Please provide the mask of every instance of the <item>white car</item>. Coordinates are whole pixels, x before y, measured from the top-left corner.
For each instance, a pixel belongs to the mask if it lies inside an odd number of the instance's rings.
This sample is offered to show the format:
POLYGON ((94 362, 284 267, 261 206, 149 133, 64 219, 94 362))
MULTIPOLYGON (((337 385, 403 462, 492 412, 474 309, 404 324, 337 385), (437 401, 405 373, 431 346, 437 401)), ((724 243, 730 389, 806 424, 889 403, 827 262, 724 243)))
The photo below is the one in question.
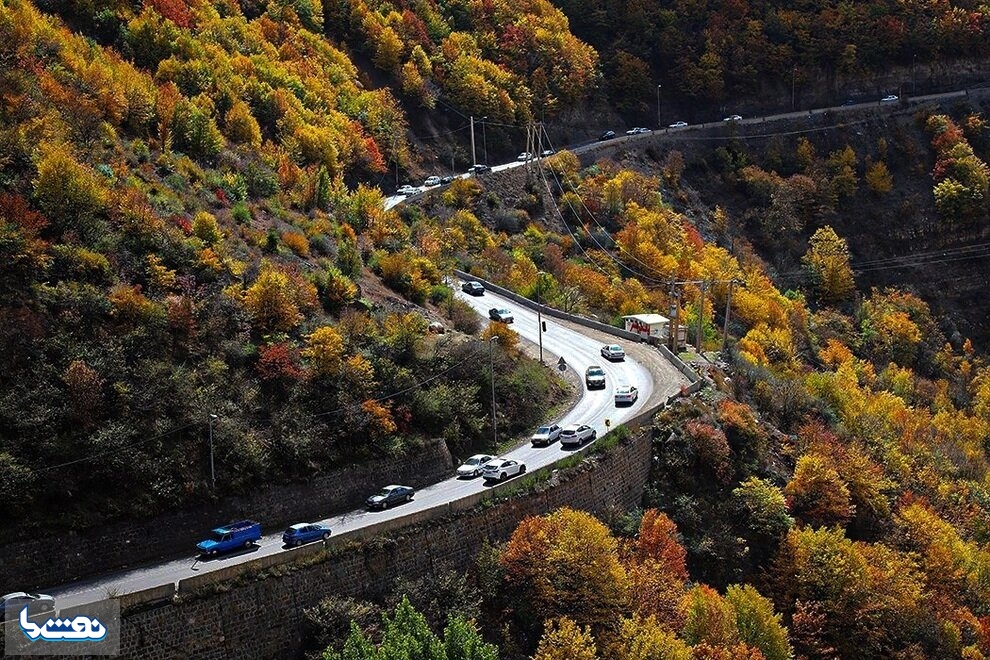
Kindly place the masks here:
POLYGON ((626 135, 635 135, 649 133, 650 129, 643 127, 635 127, 626 131, 626 135))
POLYGON ((517 161, 527 161, 533 159, 533 154, 529 152, 521 152, 517 157, 517 161))
POLYGON ((887 95, 881 99, 881 103, 886 103, 897 102, 900 98, 896 95, 887 95))
POLYGON ((480 476, 485 465, 495 457, 484 454, 477 454, 467 459, 462 465, 457 468, 456 473, 458 477, 471 478, 480 476))
POLYGON ((424 186, 436 186, 441 184, 441 180, 439 176, 434 175, 427 178, 424 182, 424 186))
POLYGON ((419 189, 415 187, 408 184, 406 184, 399 187, 396 191, 396 195, 410 195, 418 193, 419 189))
POLYGON ((669 125, 669 128, 674 128, 674 129, 686 127, 688 126, 688 123, 683 121, 679 121, 669 125))
POLYGON ((623 348, 618 345, 614 344, 612 345, 606 345, 601 348, 601 355, 606 359, 612 361, 624 361, 625 355, 623 348))
POLYGON ((735 114, 724 118, 723 121, 728 122, 737 122, 743 120, 742 116, 735 114))
POLYGON ((597 433, 592 427, 582 424, 572 424, 567 426, 561 431, 560 438, 561 447, 580 447, 586 442, 596 439, 597 433))
POLYGON ((614 399, 616 406, 623 404, 631 405, 637 401, 638 397, 638 391, 636 387, 628 385, 621 385, 615 389, 614 399))
POLYGON ((541 157, 548 157, 553 155, 556 153, 554 149, 550 148, 552 149, 546 149, 541 152, 541 157))
POLYGON ((508 478, 525 473, 526 469, 525 464, 520 461, 500 457, 487 462, 484 466, 482 474, 485 481, 502 481, 508 478))
POLYGON ((556 424, 539 427, 536 432, 532 435, 531 440, 533 446, 547 446, 558 439, 562 430, 560 426, 556 424))

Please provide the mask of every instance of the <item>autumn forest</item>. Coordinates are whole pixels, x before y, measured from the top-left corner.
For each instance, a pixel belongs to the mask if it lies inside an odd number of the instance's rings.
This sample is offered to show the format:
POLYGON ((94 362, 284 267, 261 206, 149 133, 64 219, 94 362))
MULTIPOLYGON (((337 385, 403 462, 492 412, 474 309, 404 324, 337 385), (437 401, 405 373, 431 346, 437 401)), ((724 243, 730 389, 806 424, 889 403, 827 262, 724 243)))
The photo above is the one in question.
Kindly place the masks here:
MULTIPOLYGON (((399 179, 418 182, 445 160, 467 169, 465 120, 485 116, 493 154, 516 154, 522 125, 539 119, 549 134, 589 142, 604 126, 655 120, 660 83, 671 106, 716 114, 730 101, 758 106, 803 90, 830 99, 891 71, 988 69, 990 6, 976 2, 723 2, 583 0, 0 0, 0 536, 85 529, 207 503, 373 459, 414 455, 429 441, 442 438, 455 456, 494 451, 487 397, 497 395, 499 434, 522 439, 568 398, 572 386, 525 355, 518 335, 502 324, 488 325, 452 293, 448 277, 457 268, 558 308, 621 326, 621 315, 676 309, 692 343, 712 355, 707 388, 662 410, 646 428, 653 446, 652 474, 641 507, 602 520, 569 508, 524 520, 508 541, 485 547, 470 570, 401 581, 386 602, 331 597, 305 612, 308 655, 335 659, 601 659, 978 658, 990 657, 990 386, 985 305, 944 305, 938 294, 951 285, 895 279, 883 246, 966 254, 990 235, 990 102, 979 94, 836 125, 747 136, 728 127, 716 139, 665 143, 597 159, 563 149, 543 160, 540 178, 461 177, 414 202, 386 210, 385 199, 399 179), (475 365, 497 333, 496 383, 475 365), (211 483, 208 431, 220 469, 211 483), (449 329, 442 337, 427 331, 434 318, 449 329)), ((986 286, 986 254, 978 252, 964 275, 978 293, 986 286)))

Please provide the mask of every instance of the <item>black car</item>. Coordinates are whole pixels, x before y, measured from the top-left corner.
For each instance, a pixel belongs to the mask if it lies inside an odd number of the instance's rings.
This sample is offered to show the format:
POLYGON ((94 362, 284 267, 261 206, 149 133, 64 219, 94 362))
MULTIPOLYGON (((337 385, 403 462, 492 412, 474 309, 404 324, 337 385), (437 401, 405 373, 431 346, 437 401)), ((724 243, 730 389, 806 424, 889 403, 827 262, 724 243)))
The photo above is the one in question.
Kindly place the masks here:
POLYGON ((615 131, 609 130, 601 134, 598 139, 599 141, 603 141, 611 139, 615 137, 615 131))
POLYGON ((479 174, 491 171, 491 169, 489 166, 482 164, 477 164, 468 169, 468 174, 472 173, 479 174))
POLYGON ((470 295, 479 296, 483 295, 485 291, 484 287, 481 283, 474 281, 465 282, 462 286, 462 291, 470 295))

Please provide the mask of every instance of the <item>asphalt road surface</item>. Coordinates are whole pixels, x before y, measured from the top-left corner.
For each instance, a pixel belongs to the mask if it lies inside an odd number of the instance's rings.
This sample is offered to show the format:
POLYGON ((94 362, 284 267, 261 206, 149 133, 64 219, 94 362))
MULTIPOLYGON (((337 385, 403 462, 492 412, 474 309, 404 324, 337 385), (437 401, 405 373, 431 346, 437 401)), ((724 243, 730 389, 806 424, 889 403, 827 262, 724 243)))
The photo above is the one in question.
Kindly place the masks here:
MULTIPOLYGON (((609 418, 613 427, 637 414, 644 408, 678 391, 687 381, 653 348, 620 340, 608 335, 544 316, 548 330, 542 335, 545 353, 564 357, 567 365, 579 375, 583 392, 572 409, 553 421, 560 424, 585 423, 595 428, 600 436, 605 433, 605 420, 609 418), (602 366, 606 373, 605 390, 587 391, 583 383, 584 370, 593 363, 602 366), (621 384, 635 385, 639 390, 639 400, 631 406, 616 408, 613 398, 615 387, 621 384), (600 350, 604 343, 618 343, 627 349, 627 359, 621 362, 608 362, 601 357, 600 350), (651 369, 661 374, 659 382, 655 382, 651 369)), ((169 583, 188 577, 284 551, 280 530, 269 530, 257 545, 245 551, 202 560, 194 556, 195 549, 190 547, 190 556, 159 563, 137 567, 42 590, 55 596, 60 608, 82 604, 169 583)), ((384 520, 398 518, 482 491, 489 487, 480 479, 463 480, 451 478, 418 491, 413 501, 384 511, 357 510, 318 521, 328 525, 338 534, 384 520)), ((489 292, 479 297, 464 295, 456 284, 457 294, 487 319, 489 308, 496 306, 511 309, 516 319, 511 327, 523 338, 534 343, 539 339, 536 312, 489 292)), ((558 442, 544 448, 534 448, 525 440, 521 445, 504 455, 525 462, 528 472, 545 466, 569 454, 558 442)), ((369 495, 386 484, 369 484, 369 495)), ((555 359, 549 368, 557 368, 555 359)), ((218 519, 217 525, 229 522, 218 519)))

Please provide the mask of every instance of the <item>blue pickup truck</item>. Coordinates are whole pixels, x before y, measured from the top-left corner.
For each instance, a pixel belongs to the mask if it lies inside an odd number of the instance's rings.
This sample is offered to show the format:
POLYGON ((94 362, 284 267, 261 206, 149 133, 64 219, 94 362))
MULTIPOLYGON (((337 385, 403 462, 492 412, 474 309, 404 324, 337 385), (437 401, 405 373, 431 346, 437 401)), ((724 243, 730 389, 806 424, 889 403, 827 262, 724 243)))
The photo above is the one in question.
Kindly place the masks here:
POLYGON ((205 555, 214 555, 249 546, 261 539, 261 523, 249 520, 243 520, 213 529, 210 538, 197 544, 197 548, 205 555))

